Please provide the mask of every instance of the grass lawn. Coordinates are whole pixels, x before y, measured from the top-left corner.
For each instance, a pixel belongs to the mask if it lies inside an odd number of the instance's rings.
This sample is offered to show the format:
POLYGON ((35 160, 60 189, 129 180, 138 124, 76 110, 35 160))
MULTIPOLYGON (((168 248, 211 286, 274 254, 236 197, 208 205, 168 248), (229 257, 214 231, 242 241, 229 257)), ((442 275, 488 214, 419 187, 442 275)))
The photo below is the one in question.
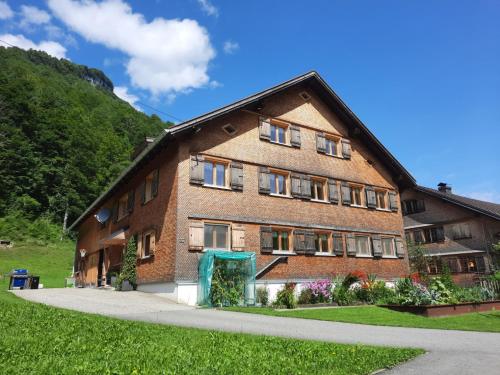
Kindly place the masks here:
POLYGON ((72 271, 72 265, 75 247, 73 242, 69 241, 63 241, 44 245, 24 243, 15 243, 14 247, 6 249, 0 249, 0 288, 4 290, 8 287, 8 277, 6 275, 16 268, 25 268, 32 274, 40 276, 40 283, 47 287, 64 287, 64 282, 65 278, 70 276, 72 271))
POLYGON ((424 352, 418 349, 401 349, 355 345, 348 345, 208 331, 121 320, 59 309, 24 301, 4 291, 0 292, 0 373, 30 373, 113 374, 207 373, 238 374, 368 374, 379 368, 392 367, 424 352))
POLYGON ((361 306, 357 307, 349 307, 279 311, 269 308, 250 307, 242 308, 235 307, 227 308, 227 310, 268 315, 322 320, 343 322, 376 325, 408 327, 440 329, 446 329, 476 331, 493 332, 500 332, 500 311, 495 311, 483 313, 474 313, 457 316, 430 318, 423 317, 408 313, 402 313, 379 307, 373 306, 361 306))

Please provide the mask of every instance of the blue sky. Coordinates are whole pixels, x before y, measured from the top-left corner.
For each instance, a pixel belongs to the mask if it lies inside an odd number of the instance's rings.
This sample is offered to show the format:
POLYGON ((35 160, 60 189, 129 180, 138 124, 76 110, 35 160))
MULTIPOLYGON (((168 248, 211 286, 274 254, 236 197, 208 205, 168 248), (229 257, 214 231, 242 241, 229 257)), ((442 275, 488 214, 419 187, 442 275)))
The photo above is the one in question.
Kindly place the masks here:
MULTIPOLYGON (((0 0, 0 39, 23 48, 41 48, 56 56, 64 56, 75 62, 102 69, 113 81, 119 94, 147 113, 154 112, 148 106, 185 120, 310 70, 317 70, 360 118, 416 178, 419 184, 434 187, 440 180, 452 184, 454 192, 500 203, 500 2, 496 1, 252 1, 248 2, 213 0, 108 0, 104 1, 40 0, 0 0)), ((166 114, 158 113, 164 120, 172 120, 166 114)))

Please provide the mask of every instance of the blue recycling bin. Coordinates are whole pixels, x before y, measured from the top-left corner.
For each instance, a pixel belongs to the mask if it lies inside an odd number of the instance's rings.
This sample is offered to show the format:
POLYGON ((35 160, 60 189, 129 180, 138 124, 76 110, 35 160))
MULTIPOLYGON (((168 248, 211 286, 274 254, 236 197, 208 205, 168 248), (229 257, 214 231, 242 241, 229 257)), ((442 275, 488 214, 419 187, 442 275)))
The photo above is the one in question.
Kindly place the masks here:
POLYGON ((28 280, 28 270, 24 269, 16 269, 12 271, 11 276, 10 285, 10 289, 15 288, 25 288, 28 280))

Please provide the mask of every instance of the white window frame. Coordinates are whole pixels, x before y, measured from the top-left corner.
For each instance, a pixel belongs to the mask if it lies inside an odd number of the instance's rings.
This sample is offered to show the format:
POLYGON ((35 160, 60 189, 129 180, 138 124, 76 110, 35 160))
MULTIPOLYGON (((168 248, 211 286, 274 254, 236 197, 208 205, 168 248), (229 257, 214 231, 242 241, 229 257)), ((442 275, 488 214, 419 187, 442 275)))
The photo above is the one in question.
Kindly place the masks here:
POLYGON ((271 119, 270 122, 270 132, 269 137, 271 143, 273 143, 283 145, 290 145, 290 124, 285 122, 280 121, 275 119, 271 119), (279 128, 283 129, 283 138, 284 136, 283 142, 279 142, 278 129, 279 128), (273 132, 273 127, 275 130, 276 139, 274 141, 272 137, 273 132))
POLYGON ((290 191, 291 186, 290 185, 290 172, 289 172, 278 170, 271 169, 269 172, 270 186, 270 195, 274 196, 289 197, 291 196, 290 191), (277 176, 283 176, 284 178, 285 188, 285 192, 283 193, 278 193, 278 187, 279 185, 277 176), (272 192, 273 188, 272 185, 272 181, 271 176, 274 175, 274 188, 276 192, 272 192))
POLYGON ((394 237, 382 237, 381 239, 382 253, 382 257, 387 258, 397 258, 396 253, 395 241, 394 237), (392 241, 390 243, 391 252, 392 253, 388 254, 385 253, 384 240, 386 241, 388 240, 392 241))
POLYGON ((331 232, 321 231, 316 231, 315 233, 314 231, 315 237, 315 247, 316 245, 316 236, 320 236, 325 235, 328 237, 326 239, 327 243, 327 247, 326 252, 323 248, 323 240, 319 238, 318 237, 319 245, 320 249, 316 249, 315 255, 324 255, 322 256, 329 255, 333 255, 333 245, 332 234, 331 232))
POLYGON ((369 235, 355 235, 356 256, 357 257, 361 257, 372 258, 372 248, 371 244, 370 237, 369 235), (359 252, 358 242, 358 238, 366 238, 368 251, 368 254, 363 254, 359 252))
POLYGON ((366 207, 366 205, 364 195, 364 187, 363 185, 355 184, 350 184, 351 206, 358 207, 366 207), (354 191, 355 189, 359 189, 359 203, 354 203, 354 199, 355 195, 354 191))
MULTIPOLYGON (((211 249, 223 251, 231 251, 231 225, 226 223, 225 223, 204 222, 203 231, 203 248, 204 250, 211 249), (219 248, 211 246, 206 246, 206 237, 205 228, 208 226, 218 226, 225 227, 227 228, 226 239, 226 248, 219 248)), ((216 244, 216 232, 212 230, 212 244, 216 244)))
MULTIPOLYGON (((204 183, 204 186, 208 187, 221 188, 229 188, 229 168, 230 162, 226 160, 221 159, 209 158, 205 158, 204 163, 208 163, 212 164, 212 184, 204 183), (217 165, 221 165, 224 166, 224 185, 217 185, 217 165)), ((205 164, 203 167, 205 172, 205 164)), ((204 179, 206 182, 206 177, 204 179)))

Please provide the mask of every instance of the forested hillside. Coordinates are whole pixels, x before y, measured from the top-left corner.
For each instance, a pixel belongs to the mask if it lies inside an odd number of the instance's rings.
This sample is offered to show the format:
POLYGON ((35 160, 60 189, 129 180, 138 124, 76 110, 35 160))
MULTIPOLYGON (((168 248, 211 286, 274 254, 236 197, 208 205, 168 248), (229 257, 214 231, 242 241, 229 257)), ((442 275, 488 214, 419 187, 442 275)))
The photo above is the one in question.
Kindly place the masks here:
POLYGON ((13 212, 21 212, 24 216, 35 218, 44 215, 57 222, 61 222, 67 209, 70 223, 101 193, 130 161, 130 155, 134 147, 146 136, 156 136, 168 125, 155 115, 150 117, 138 111, 113 94, 113 84, 101 71, 54 58, 42 52, 0 47, 0 216, 13 212))

